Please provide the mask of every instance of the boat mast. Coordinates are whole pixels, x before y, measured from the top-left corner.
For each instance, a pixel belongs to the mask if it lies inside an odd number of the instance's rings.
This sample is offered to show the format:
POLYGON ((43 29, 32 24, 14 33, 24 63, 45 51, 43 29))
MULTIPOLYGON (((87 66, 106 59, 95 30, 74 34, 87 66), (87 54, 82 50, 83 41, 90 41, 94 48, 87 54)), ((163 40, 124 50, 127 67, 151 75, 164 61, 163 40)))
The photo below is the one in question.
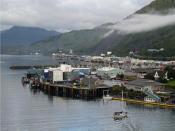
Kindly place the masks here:
POLYGON ((89 75, 89 90, 91 86, 90 83, 91 85, 90 77, 89 75))
POLYGON ((122 112, 123 110, 123 89, 122 91, 122 112))

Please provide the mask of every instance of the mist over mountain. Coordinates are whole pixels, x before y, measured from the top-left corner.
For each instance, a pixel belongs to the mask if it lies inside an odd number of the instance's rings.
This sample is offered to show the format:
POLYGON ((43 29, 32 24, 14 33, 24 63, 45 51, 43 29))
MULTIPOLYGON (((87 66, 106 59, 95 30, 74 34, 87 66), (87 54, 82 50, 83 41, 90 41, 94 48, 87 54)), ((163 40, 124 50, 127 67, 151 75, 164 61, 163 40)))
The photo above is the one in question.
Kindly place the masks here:
POLYGON ((169 14, 164 15, 160 14, 135 14, 131 17, 128 19, 123 20, 116 24, 111 26, 107 26, 112 30, 117 30, 121 33, 127 33, 125 34, 131 33, 135 33, 149 31, 155 30, 159 28, 164 27, 168 25, 174 25, 175 21, 175 10, 171 10, 169 14))
POLYGON ((126 18, 122 20, 115 23, 106 23, 93 29, 85 30, 80 30, 64 33, 60 35, 50 37, 46 39, 33 42, 28 48, 28 52, 34 52, 39 51, 44 54, 49 54, 55 52, 59 50, 67 50, 72 49, 75 53, 80 54, 96 54, 105 53, 110 50, 116 55, 120 56, 124 56, 129 54, 129 52, 136 52, 140 55, 150 55, 148 51, 150 49, 155 49, 159 50, 161 47, 165 50, 156 54, 156 55, 163 56, 175 56, 175 0, 155 0, 148 5, 137 11, 126 18))
POLYGON ((156 55, 161 56, 175 56, 175 52, 173 51, 175 48, 175 9, 175 0, 156 0, 151 3, 147 6, 133 14, 128 17, 120 22, 117 23, 111 26, 107 26, 106 28, 110 28, 112 31, 103 39, 100 42, 96 48, 96 53, 101 52, 105 52, 104 47, 106 47, 106 42, 109 45, 107 49, 113 51, 115 54, 120 55, 128 55, 130 51, 135 52, 135 51, 141 55, 150 55, 148 51, 147 50, 151 49, 155 49, 159 50, 160 48, 164 48, 164 51, 162 52, 157 53, 156 55))
POLYGON ((59 37, 47 40, 48 41, 41 41, 38 43, 32 44, 31 48, 35 50, 41 49, 43 52, 47 52, 47 48, 51 52, 53 52, 60 48, 69 50, 71 47, 76 53, 93 54, 97 54, 104 53, 110 49, 114 54, 121 56, 128 55, 130 51, 136 51, 144 55, 148 55, 147 50, 151 48, 159 49, 164 47, 165 51, 158 55, 165 56, 170 56, 175 55, 174 49, 175 45, 175 30, 174 32, 175 26, 175 0, 156 0, 151 3, 145 7, 141 9, 135 13, 129 16, 125 19, 121 21, 114 23, 107 23, 95 28, 91 30, 84 30, 74 31, 67 33, 63 34, 59 37))

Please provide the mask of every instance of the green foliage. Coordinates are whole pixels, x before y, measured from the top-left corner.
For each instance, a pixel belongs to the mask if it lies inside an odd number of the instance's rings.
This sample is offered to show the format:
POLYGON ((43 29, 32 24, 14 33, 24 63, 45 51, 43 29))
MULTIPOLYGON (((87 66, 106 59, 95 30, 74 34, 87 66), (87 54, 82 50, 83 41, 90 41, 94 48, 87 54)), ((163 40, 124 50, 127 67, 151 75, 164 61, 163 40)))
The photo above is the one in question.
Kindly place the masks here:
POLYGON ((166 72, 167 70, 168 74, 168 78, 173 79, 175 80, 175 66, 167 66, 165 69, 166 72))
POLYGON ((173 8, 175 8, 175 0, 154 0, 152 3, 146 6, 140 10, 135 13, 149 13, 150 12, 151 13, 153 11, 157 11, 157 12, 165 14, 168 13, 169 10, 173 8))
POLYGON ((142 92, 138 91, 135 91, 131 89, 131 90, 128 91, 128 98, 133 99, 142 99, 143 100, 146 95, 142 92))
POLYGON ((167 79, 164 78, 164 76, 161 76, 158 81, 161 83, 167 83, 168 82, 167 79))
POLYGON ((167 83, 166 88, 167 88, 175 91, 175 80, 171 80, 167 83))
POLYGON ((169 81, 167 85, 175 88, 175 80, 171 80, 173 81, 169 81))
MULTIPOLYGON (((175 79, 175 69, 174 71, 173 66, 168 66, 162 71, 157 71, 159 76, 158 82, 163 83, 167 83, 168 81, 165 77, 166 71, 168 74, 167 75, 168 79, 175 79)), ((155 71, 150 73, 149 73, 144 76, 145 78, 146 79, 155 80, 154 75, 155 75, 155 71)))
POLYGON ((145 95, 146 96, 143 92, 137 91, 131 90, 133 89, 128 90, 126 87, 122 86, 121 87, 119 86, 113 86, 110 92, 111 92, 112 95, 118 96, 122 97, 121 96, 123 90, 124 98, 137 99, 144 99, 145 95))
MULTIPOLYGON (((114 37, 113 35, 113 40, 108 42, 108 45, 110 45, 110 49, 115 54, 119 56, 123 56, 128 55, 130 51, 132 51, 136 50, 140 56, 141 55, 144 56, 144 55, 148 56, 152 56, 153 54, 148 52, 148 51, 146 50, 155 48, 156 49, 164 48, 164 51, 154 54, 154 56, 175 56, 175 29, 175 25, 170 25, 172 26, 163 27, 159 29, 151 31, 145 32, 136 33, 124 35, 118 34, 117 33, 114 37)), ((105 45, 99 44, 99 46, 104 46, 100 48, 102 49, 102 51, 106 50, 105 45)))
POLYGON ((124 93, 125 92, 127 91, 126 87, 122 86, 113 86, 110 92, 111 92, 112 95, 117 95, 121 96, 122 89, 124 93))
POLYGON ((154 80, 155 79, 154 76, 155 72, 151 72, 153 73, 147 73, 144 77, 145 79, 154 80))
POLYGON ((124 79, 124 74, 117 74, 117 77, 122 80, 124 79))

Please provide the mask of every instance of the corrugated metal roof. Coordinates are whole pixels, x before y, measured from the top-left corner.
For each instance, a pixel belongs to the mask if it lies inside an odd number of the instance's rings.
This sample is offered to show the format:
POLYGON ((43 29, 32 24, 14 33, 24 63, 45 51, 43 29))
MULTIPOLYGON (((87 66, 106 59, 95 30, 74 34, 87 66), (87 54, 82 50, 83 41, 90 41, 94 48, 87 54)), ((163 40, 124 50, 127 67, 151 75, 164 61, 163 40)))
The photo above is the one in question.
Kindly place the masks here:
POLYGON ((132 81, 131 81, 126 84, 131 85, 144 86, 142 87, 147 86, 154 85, 154 86, 158 85, 156 86, 162 86, 166 84, 162 84, 162 83, 151 80, 145 79, 137 79, 132 81))

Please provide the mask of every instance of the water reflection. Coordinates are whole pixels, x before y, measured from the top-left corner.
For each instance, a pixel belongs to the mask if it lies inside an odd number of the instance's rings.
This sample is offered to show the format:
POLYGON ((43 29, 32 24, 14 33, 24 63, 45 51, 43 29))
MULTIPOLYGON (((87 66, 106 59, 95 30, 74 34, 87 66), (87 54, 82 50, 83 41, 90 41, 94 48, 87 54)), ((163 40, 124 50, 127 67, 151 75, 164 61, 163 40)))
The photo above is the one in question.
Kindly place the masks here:
POLYGON ((52 95, 48 95, 48 99, 50 103, 51 101, 53 104, 53 96, 52 95))

